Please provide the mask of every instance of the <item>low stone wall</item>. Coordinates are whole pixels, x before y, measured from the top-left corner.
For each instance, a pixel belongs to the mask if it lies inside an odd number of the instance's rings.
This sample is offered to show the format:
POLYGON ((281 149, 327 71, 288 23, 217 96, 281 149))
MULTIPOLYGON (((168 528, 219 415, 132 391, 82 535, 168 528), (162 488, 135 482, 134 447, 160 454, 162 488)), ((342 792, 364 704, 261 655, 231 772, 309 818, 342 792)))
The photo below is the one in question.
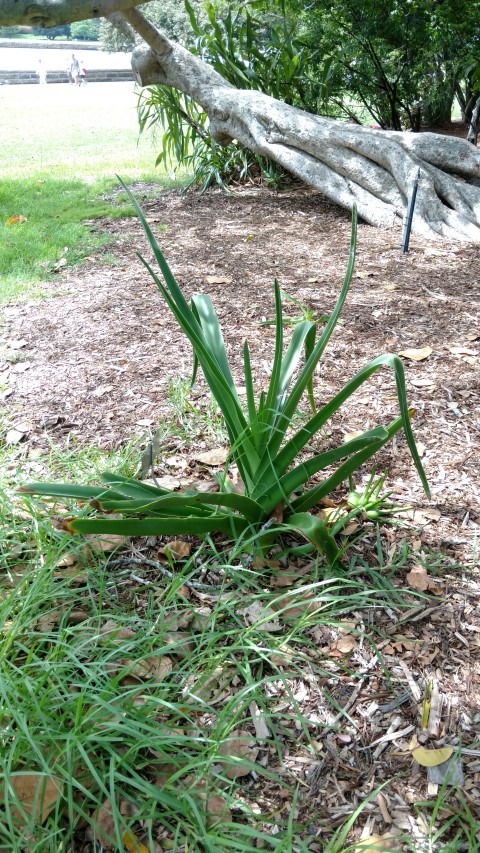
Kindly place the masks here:
MULTIPOLYGON (((132 71, 127 69, 123 70, 88 70, 86 79, 87 83, 102 82, 111 82, 132 81, 134 80, 132 71)), ((29 71, 0 71, 0 85, 39 84, 39 79, 34 70, 29 71)), ((64 71, 47 71, 47 84, 54 83, 68 83, 67 73, 64 71)))

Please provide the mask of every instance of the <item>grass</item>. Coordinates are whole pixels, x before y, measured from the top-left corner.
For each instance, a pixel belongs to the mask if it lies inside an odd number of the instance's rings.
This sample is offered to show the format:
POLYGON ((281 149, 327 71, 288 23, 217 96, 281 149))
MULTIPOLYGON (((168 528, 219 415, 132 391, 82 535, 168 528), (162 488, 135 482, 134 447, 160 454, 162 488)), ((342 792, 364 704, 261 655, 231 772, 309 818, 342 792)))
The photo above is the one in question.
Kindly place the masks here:
POLYGON ((94 233, 85 220, 132 215, 133 209, 119 197, 118 201, 105 201, 117 183, 115 175, 120 173, 127 183, 139 180, 170 187, 173 181, 164 171, 154 169, 156 154, 148 135, 139 139, 136 112, 136 96, 133 83, 93 84, 81 89, 73 89, 67 85, 0 87, 0 111, 7 119, 2 124, 2 157, 0 168, 0 303, 42 295, 41 282, 51 279, 63 265, 75 265, 108 241, 108 236, 94 233), (19 216, 26 219, 8 224, 7 219, 19 216))
MULTIPOLYGON (((45 504, 14 493, 15 487, 31 477, 92 483, 103 469, 134 477, 140 466, 141 444, 133 442, 112 453, 71 443, 59 452, 53 445, 43 457, 29 459, 28 446, 3 447, 0 439, 0 513, 4 522, 0 539, 0 660, 0 771, 5 781, 0 826, 0 846, 13 851, 68 851, 81 846, 86 834, 99 846, 125 851, 161 849, 215 853, 261 849, 287 853, 307 853, 315 837, 295 816, 305 785, 283 756, 297 754, 316 762, 325 724, 316 716, 318 703, 328 703, 334 717, 340 706, 329 695, 333 671, 319 653, 311 632, 339 628, 352 616, 382 607, 398 609, 408 605, 390 579, 411 558, 406 545, 384 560, 379 539, 379 567, 375 569, 356 558, 347 574, 327 578, 321 561, 313 560, 300 586, 284 589, 271 585, 276 569, 248 557, 249 543, 244 541, 227 553, 209 539, 191 544, 191 553, 163 564, 172 576, 166 577, 154 566, 110 562, 123 556, 86 548, 86 539, 65 534, 59 521, 70 513, 69 503, 45 504), (253 714, 259 714, 272 735, 250 759, 231 742, 232 733, 253 731, 253 714), (296 684, 309 682, 317 693, 317 702, 304 705, 296 696, 296 684), (196 593, 186 585, 199 578, 220 588, 196 593), (242 774, 254 769, 254 780, 245 785, 242 774)), ((477 827, 467 803, 453 814, 446 791, 441 791, 438 800, 417 805, 430 839, 440 853, 462 849, 475 853, 477 827)), ((170 395, 173 418, 165 424, 160 453, 171 453, 172 443, 196 442, 199 435, 217 436, 216 411, 194 396, 192 405, 184 388, 172 384, 170 395)), ((364 824, 363 811, 377 794, 366 789, 351 817, 341 827, 322 833, 323 853, 358 852, 358 828, 364 824)), ((333 733, 348 730, 348 713, 333 726, 333 733)), ((355 666, 341 662, 342 676, 355 678, 355 666)), ((403 849, 414 851, 413 841, 402 837, 403 849)))
POLYGON ((103 177, 114 178, 116 173, 129 180, 161 180, 166 174, 154 168, 156 152, 148 136, 139 137, 136 110, 137 97, 134 83, 116 83, 93 83, 84 88, 73 88, 65 84, 54 84, 41 87, 32 85, 4 86, 0 88, 0 113, 5 117, 2 121, 2 159, 0 165, 0 179, 45 176, 90 181, 103 177))

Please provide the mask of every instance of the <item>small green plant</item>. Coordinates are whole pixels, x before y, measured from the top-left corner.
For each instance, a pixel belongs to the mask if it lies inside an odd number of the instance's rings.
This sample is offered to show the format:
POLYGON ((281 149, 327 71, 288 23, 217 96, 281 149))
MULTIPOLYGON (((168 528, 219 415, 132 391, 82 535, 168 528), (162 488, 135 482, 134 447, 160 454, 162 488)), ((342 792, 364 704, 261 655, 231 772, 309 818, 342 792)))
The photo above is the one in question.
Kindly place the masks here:
POLYGON ((171 311, 192 345, 195 359, 194 372, 200 367, 223 416, 231 450, 230 458, 236 462, 244 487, 243 495, 233 491, 228 477, 222 477, 219 492, 174 492, 128 478, 107 473, 103 475, 103 485, 94 487, 35 483, 22 487, 21 492, 89 501, 98 513, 97 517, 76 518, 67 522, 69 531, 81 533, 120 533, 133 536, 222 533, 235 539, 244 534, 255 537, 261 547, 267 547, 283 530, 299 533, 324 553, 331 567, 339 562, 341 553, 334 536, 323 520, 309 512, 323 498, 348 479, 403 427, 412 458, 428 495, 428 485, 411 430, 403 367, 399 356, 388 354, 378 357, 362 369, 325 405, 297 428, 299 405, 337 322, 349 288, 355 262, 357 215, 353 213, 350 253, 345 279, 335 307, 317 341, 317 324, 309 319, 295 324, 289 346, 283 352, 283 319, 280 289, 275 281, 275 351, 268 390, 255 394, 248 341, 243 350, 246 407, 242 404, 229 367, 222 332, 210 298, 206 295, 195 295, 189 305, 173 275, 138 204, 125 185, 126 191, 136 208, 163 277, 162 282, 146 260, 139 256, 153 278, 171 311), (335 412, 367 379, 384 366, 390 366, 395 373, 400 416, 386 426, 377 426, 337 447, 318 452, 309 458, 298 458, 335 412), (303 367, 299 367, 300 356, 307 342, 309 354, 303 367), (325 477, 309 486, 309 480, 327 469, 325 477), (112 512, 121 514, 121 518, 108 517, 112 512))

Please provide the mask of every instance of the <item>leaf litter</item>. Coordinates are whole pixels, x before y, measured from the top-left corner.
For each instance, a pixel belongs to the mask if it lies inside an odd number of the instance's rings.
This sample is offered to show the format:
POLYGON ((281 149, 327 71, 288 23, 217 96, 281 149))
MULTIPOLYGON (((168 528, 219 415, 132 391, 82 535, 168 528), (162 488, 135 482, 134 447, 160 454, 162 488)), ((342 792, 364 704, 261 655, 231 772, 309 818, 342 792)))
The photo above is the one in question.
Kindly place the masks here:
MULTIPOLYGON (((311 567, 306 560, 264 567, 269 588, 253 599, 239 590, 236 610, 246 627, 264 636, 263 657, 277 678, 263 683, 262 707, 253 701, 218 750, 226 759, 218 771, 237 784, 260 820, 266 813, 289 816, 295 784, 303 791, 294 816, 310 828, 312 851, 321 850, 328 834, 363 802, 364 808, 349 837, 359 850, 388 849, 400 832, 413 833, 422 844, 425 833, 413 804, 432 794, 433 784, 409 747, 413 730, 422 741, 416 748, 441 758, 466 748, 464 792, 472 806, 480 789, 480 764, 475 752, 480 694, 479 580, 472 557, 480 491, 475 459, 480 443, 477 333, 472 331, 471 303, 477 299, 478 249, 462 246, 449 261, 448 274, 416 238, 407 257, 383 233, 361 225, 359 235, 358 275, 322 369, 318 392, 327 399, 351 376, 353 360, 359 367, 388 348, 404 356, 417 437, 421 443, 434 499, 424 501, 400 439, 378 459, 398 500, 414 506, 401 530, 381 529, 387 568, 406 537, 419 560, 397 570, 393 582, 411 589, 410 610, 390 605, 355 613, 354 623, 341 625, 321 618, 315 593, 305 589, 311 567), (426 737, 423 726, 425 687, 433 676, 438 680, 439 722, 426 737), (433 548, 445 554, 433 578, 423 565, 433 548), (306 620, 301 633, 289 641, 292 621, 306 620), (473 568, 466 578, 460 577, 454 566, 461 561, 473 568), (368 801, 367 795, 386 782, 381 794, 368 801), (419 281, 433 294, 440 288, 445 300, 426 294, 419 281), (280 783, 254 771, 265 767, 280 783), (372 626, 378 642, 370 641, 372 626)), ((39 479, 45 471, 39 454, 53 443, 68 448, 70 440, 110 448, 172 416, 167 380, 191 372, 191 356, 134 255, 141 233, 131 220, 101 223, 118 239, 134 231, 139 239, 114 245, 122 267, 99 266, 102 251, 83 268, 59 273, 68 298, 56 292, 59 283, 44 286, 53 298, 10 307, 5 311, 4 346, 28 346, 29 362, 0 364, 15 421, 32 425, 17 441, 32 454, 26 468, 39 479), (111 310, 114 303, 123 305, 121 314, 111 310)), ((246 337, 252 342, 253 370, 265 377, 272 354, 272 336, 259 323, 271 314, 273 278, 320 316, 332 305, 343 273, 350 218, 311 191, 279 193, 241 191, 230 198, 214 191, 200 197, 169 193, 145 202, 145 208, 169 230, 162 237, 162 249, 188 291, 207 289, 228 329, 227 347, 246 337), (255 232, 255 240, 245 240, 245 229, 255 232)), ((137 626, 110 619, 100 628, 103 641, 117 647, 119 656, 112 672, 141 686, 137 701, 172 673, 212 624, 220 593, 181 589, 195 597, 195 604, 164 605, 165 577, 146 566, 122 573, 121 601, 127 613, 136 612, 137 626), (152 584, 165 625, 165 652, 133 664, 121 647, 146 628, 152 584)), ((166 457, 155 459, 155 479, 169 488, 209 478, 208 468, 224 466, 228 452, 207 433, 198 432, 193 449, 173 437, 166 457)), ((337 443, 371 425, 394 406, 394 387, 386 374, 345 405, 325 437, 337 443)), ((205 675, 193 671, 181 687, 197 706, 199 726, 208 725, 244 684, 233 661, 205 675)), ((191 541, 134 545, 155 562, 161 552, 179 568, 192 556, 191 541)), ((233 819, 223 795, 198 790, 210 820, 233 819)), ((373 565, 379 564, 374 529, 364 535, 356 550, 373 565)), ((140 825, 123 842, 126 849, 143 849, 140 825)), ((54 631, 64 615, 58 609, 37 630, 54 631)), ((224 578, 210 566, 201 579, 216 584, 224 578)), ((79 626, 93 634, 86 610, 79 626)))

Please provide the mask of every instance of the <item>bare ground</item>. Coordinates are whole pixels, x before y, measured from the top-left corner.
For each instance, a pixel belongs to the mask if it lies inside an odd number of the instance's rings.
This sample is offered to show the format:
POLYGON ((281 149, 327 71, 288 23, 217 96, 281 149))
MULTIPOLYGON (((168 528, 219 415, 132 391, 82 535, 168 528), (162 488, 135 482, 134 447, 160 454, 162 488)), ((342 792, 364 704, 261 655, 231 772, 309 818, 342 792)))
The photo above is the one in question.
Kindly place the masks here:
MULTIPOLYGON (((356 270, 342 318, 322 361, 316 384, 318 402, 326 401, 356 370, 381 353, 431 347, 431 353, 420 362, 404 357, 409 401, 416 411, 413 425, 433 495, 427 501, 401 436, 380 455, 379 468, 389 472, 388 483, 400 501, 414 506, 418 513, 400 533, 386 534, 386 549, 406 535, 415 551, 440 554, 435 598, 419 604, 408 624, 393 613, 378 616, 388 638, 382 651, 398 695, 407 692, 408 702, 388 705, 389 689, 381 673, 363 678, 377 659, 355 643, 349 653, 333 653, 331 693, 345 707, 357 730, 354 738, 315 734, 322 757, 315 765, 290 743, 285 753, 285 766, 302 780, 309 818, 321 835, 350 812, 359 795, 399 773, 403 776, 370 808, 371 829, 379 833, 395 827, 422 837, 423 830, 412 804, 428 795, 425 770, 398 757, 396 751, 419 727, 425 681, 434 679, 444 703, 431 746, 461 742, 474 751, 464 755, 463 792, 474 811, 480 794, 479 728, 479 589, 475 538, 480 514, 479 247, 427 242, 412 238, 409 255, 399 253, 400 232, 380 232, 360 224, 356 270), (355 678, 333 663, 344 655, 355 678), (374 751, 372 746, 390 730, 393 739, 374 751)), ((70 269, 44 288, 47 298, 5 308, 0 382, 7 410, 32 453, 49 444, 71 445, 71 435, 82 444, 95 442, 108 449, 155 428, 170 412, 166 392, 170 378, 190 376, 192 356, 152 281, 134 254, 137 249, 149 257, 145 238, 135 220, 103 222, 114 242, 78 269, 70 269)), ((273 347, 273 328, 258 323, 273 316, 273 278, 278 278, 282 289, 322 316, 332 309, 344 275, 350 236, 350 218, 318 194, 302 189, 278 193, 250 188, 229 196, 213 191, 201 197, 161 191, 142 205, 169 263, 187 293, 208 292, 217 308, 238 382, 242 385, 240 353, 245 336, 251 343, 253 366, 260 385, 268 381, 273 347)), ((361 388, 332 422, 325 439, 338 443, 346 434, 391 420, 397 412, 394 378, 385 368, 361 388)), ((297 684, 298 700, 306 716, 324 711, 310 679, 297 684)), ((158 460, 158 474, 171 474, 167 460, 158 460)), ((317 637, 319 647, 332 649, 332 637, 317 637)), ((295 317, 299 310, 287 302, 284 312, 295 317)), ((253 781, 251 795, 264 796, 253 781)))

